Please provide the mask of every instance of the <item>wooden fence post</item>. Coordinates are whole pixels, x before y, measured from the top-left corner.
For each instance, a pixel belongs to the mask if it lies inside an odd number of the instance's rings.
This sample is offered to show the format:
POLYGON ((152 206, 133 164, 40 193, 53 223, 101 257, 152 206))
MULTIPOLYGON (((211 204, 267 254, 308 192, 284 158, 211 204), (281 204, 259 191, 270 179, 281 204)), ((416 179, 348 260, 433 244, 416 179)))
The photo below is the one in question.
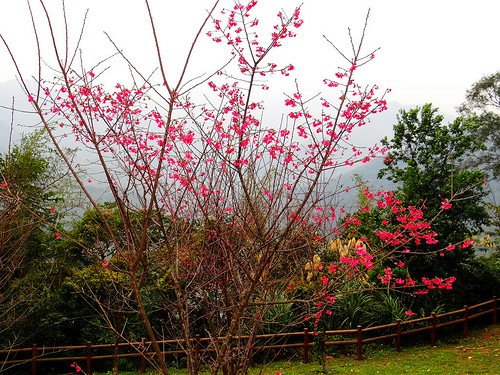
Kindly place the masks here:
POLYGON ((397 319, 396 324, 396 351, 399 352, 401 351, 401 319, 397 319))
POLYGON ((492 324, 496 324, 497 322, 497 297, 495 296, 493 296, 493 309, 492 324))
POLYGON ((250 340, 249 347, 249 361, 250 367, 254 367, 255 366, 254 359, 254 355, 255 337, 255 333, 251 334, 249 340, 250 340))
POLYGON ((304 328, 304 333, 303 350, 303 362, 305 363, 309 363, 309 335, 308 328, 304 328))
POLYGON ((117 375, 119 373, 118 364, 118 340, 119 342, 118 336, 115 341, 113 356, 113 372, 112 370, 113 375, 117 375))
POLYGON ((468 313, 468 306, 466 305, 464 305, 464 319, 463 334, 465 338, 468 337, 468 320, 469 322, 468 313))
POLYGON ((143 338, 142 337, 140 347, 141 351, 140 366, 140 373, 143 374, 145 373, 146 365, 146 354, 145 339, 143 338))
POLYGON ((235 342, 235 338, 231 337, 228 344, 229 346, 229 357, 230 359, 228 365, 228 371, 230 374, 235 372, 234 368, 235 362, 235 352, 237 355, 239 351, 237 349, 234 344, 235 342))
POLYGON ((91 342, 87 342, 86 349, 86 373, 90 375, 93 374, 92 369, 92 351, 91 342))
POLYGON ((38 352, 37 345, 33 343, 32 350, 31 369, 31 373, 32 375, 36 375, 37 373, 37 362, 38 352))
POLYGON ((359 324, 357 327, 357 354, 356 358, 357 360, 361 360, 362 358, 362 328, 359 324))
POLYGON ((194 341, 194 365, 195 367, 194 372, 196 375, 199 371, 201 364, 201 348, 200 337, 202 337, 198 334, 195 334, 194 341))
POLYGON ((432 316, 432 322, 431 339, 431 345, 434 346, 436 345, 436 313, 433 312, 431 316, 432 316))

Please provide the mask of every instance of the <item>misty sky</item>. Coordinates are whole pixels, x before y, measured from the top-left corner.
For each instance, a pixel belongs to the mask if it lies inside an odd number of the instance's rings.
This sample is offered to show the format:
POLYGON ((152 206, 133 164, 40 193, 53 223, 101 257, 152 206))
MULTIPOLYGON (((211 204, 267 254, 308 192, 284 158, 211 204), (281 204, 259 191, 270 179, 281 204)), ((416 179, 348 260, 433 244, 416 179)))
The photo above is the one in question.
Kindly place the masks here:
MULTIPOLYGON (((451 0, 415 1, 385 0, 367 1, 305 0, 303 6, 304 27, 299 30, 298 37, 278 52, 284 61, 291 61, 296 67, 295 76, 303 87, 321 87, 321 79, 333 73, 340 61, 322 37, 323 33, 341 47, 348 47, 347 27, 351 27, 355 38, 359 35, 367 10, 371 7, 371 15, 366 38, 366 49, 381 48, 372 64, 361 73, 363 80, 393 89, 388 99, 406 105, 418 105, 431 102, 450 114, 463 100, 466 89, 484 75, 497 71, 500 67, 500 50, 498 46, 498 16, 500 12, 500 1, 490 0, 462 1, 451 0)), ((75 42, 82 16, 86 8, 90 9, 85 41, 82 45, 85 63, 91 64, 110 54, 114 50, 102 31, 107 31, 113 39, 137 65, 147 71, 156 64, 144 2, 128 0, 86 0, 82 1, 67 1, 68 19, 70 26, 70 42, 75 42)), ((196 30, 206 14, 206 9, 212 2, 208 0, 158 1, 151 1, 171 78, 175 77, 196 30)), ((1 0, 0 32, 10 44, 23 72, 29 76, 35 72, 36 57, 31 24, 25 1, 1 0)), ((190 75, 205 73, 209 65, 207 58, 216 47, 205 39, 196 51, 198 56, 194 60, 190 75)), ((281 6, 290 10, 299 2, 261 0, 261 19, 270 23, 281 6)), ((15 79, 15 71, 2 45, 0 51, 0 82, 15 79)), ((43 14, 37 1, 32 1, 45 53, 49 53, 48 36, 44 31, 43 14)), ((57 16, 60 9, 60 2, 53 0, 49 7, 52 15, 57 16)), ((120 80, 119 75, 127 71, 118 69, 110 75, 110 79, 120 80)), ((61 23, 54 22, 61 41, 63 36, 61 23)), ((46 54, 47 63, 52 58, 52 54, 46 54)))

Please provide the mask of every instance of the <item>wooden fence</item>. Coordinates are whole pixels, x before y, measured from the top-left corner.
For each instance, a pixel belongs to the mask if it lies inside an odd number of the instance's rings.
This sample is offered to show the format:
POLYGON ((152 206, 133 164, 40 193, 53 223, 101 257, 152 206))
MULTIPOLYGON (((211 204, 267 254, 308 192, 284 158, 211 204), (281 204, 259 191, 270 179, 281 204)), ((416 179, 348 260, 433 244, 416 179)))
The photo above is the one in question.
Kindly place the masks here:
MULTIPOLYGON (((437 330, 444 327, 462 324, 464 338, 468 336, 469 322, 474 319, 490 314, 492 324, 497 324, 497 298, 493 296, 491 300, 469 307, 465 305, 463 309, 441 314, 433 314, 429 317, 403 321, 399 320, 392 324, 363 328, 359 325, 356 329, 340 330, 334 330, 322 332, 318 340, 318 334, 310 332, 307 328, 300 332, 257 335, 253 337, 252 349, 254 355, 260 351, 272 349, 291 349, 300 350, 304 363, 309 362, 311 349, 315 346, 321 345, 325 347, 332 346, 356 346, 356 359, 362 359, 363 344, 385 341, 394 342, 397 351, 401 351, 401 337, 429 331, 431 345, 435 346, 437 338, 437 330), (353 337, 349 339, 338 339, 340 335, 353 337)), ((91 344, 72 346, 40 346, 34 345, 30 348, 14 348, 6 350, 0 350, 0 372, 7 371, 22 366, 26 369, 30 368, 32 375, 38 374, 41 366, 47 363, 66 362, 69 370, 71 364, 76 362, 90 375, 93 371, 93 364, 97 361, 109 360, 117 368, 118 360, 124 358, 139 358, 140 362, 139 367, 141 373, 145 372, 148 360, 155 355, 151 350, 151 343, 144 340, 137 342, 130 342, 110 344, 91 344)), ((185 355, 185 351, 182 347, 183 339, 175 340, 162 340, 158 342, 164 349, 162 353, 166 356, 185 355)), ((196 337, 192 339, 200 356, 214 351, 209 345, 215 338, 204 338, 196 337)), ((233 338, 239 342, 251 339, 250 335, 233 338)))

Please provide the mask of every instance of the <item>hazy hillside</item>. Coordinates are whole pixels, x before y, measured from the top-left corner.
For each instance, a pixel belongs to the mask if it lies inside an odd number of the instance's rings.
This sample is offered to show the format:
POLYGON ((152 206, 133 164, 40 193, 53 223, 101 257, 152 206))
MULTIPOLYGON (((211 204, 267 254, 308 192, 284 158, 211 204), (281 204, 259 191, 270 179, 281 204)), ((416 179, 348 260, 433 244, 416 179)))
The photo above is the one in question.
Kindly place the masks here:
MULTIPOLYGON (((379 171, 383 166, 383 159, 379 158, 373 160, 368 163, 360 165, 350 170, 346 170, 339 178, 339 183, 344 187, 353 186, 355 180, 355 176, 358 175, 369 185, 370 189, 375 191, 382 190, 393 190, 396 185, 392 182, 386 179, 378 179, 377 176, 379 171)), ((339 204, 349 210, 356 209, 357 197, 358 190, 355 188, 350 188, 347 192, 343 192, 339 204)))
MULTIPOLYGON (((361 176, 363 180, 367 182, 374 190, 395 190, 396 184, 386 179, 378 179, 377 176, 378 172, 383 166, 383 158, 378 159, 375 159, 368 163, 359 166, 342 174, 340 182, 341 181, 342 185, 347 186, 352 185, 354 181, 354 177, 356 174, 361 176)), ((489 194, 485 199, 485 201, 496 205, 500 204, 500 181, 490 181, 488 188, 489 194)), ((357 189, 353 189, 348 192, 343 194, 343 200, 342 204, 346 207, 350 208, 355 206, 357 197, 357 189)))
POLYGON ((29 104, 17 81, 13 80, 0 83, 0 152, 5 152, 8 147, 11 124, 13 122, 12 137, 13 144, 17 142, 21 139, 22 134, 29 133, 38 122, 36 114, 32 113, 33 109, 29 104), (12 100, 14 97, 16 110, 12 119, 13 112, 9 109, 12 107, 12 100))
MULTIPOLYGON (((12 80, 0 83, 0 153, 6 152, 8 147, 12 116, 11 106, 13 96, 15 100, 15 105, 17 110, 14 114, 12 136, 13 143, 18 142, 23 134, 30 133, 38 124, 38 117, 34 114, 28 102, 17 81, 12 80)), ((381 138, 386 136, 390 137, 392 133, 392 128, 400 109, 407 108, 396 102, 389 102, 387 111, 373 117, 370 123, 351 138, 354 145, 369 146, 379 142, 381 138)), ((343 171, 335 181, 344 187, 353 185, 355 173, 359 175, 376 190, 389 190, 394 188, 394 184, 384 179, 377 179, 378 172, 383 165, 382 158, 378 158, 366 164, 362 164, 343 171)), ((356 201, 356 188, 342 194, 340 205, 352 208, 356 201)), ((93 196, 101 200, 109 200, 111 197, 106 187, 95 184, 91 190, 93 196)), ((499 202, 499 183, 492 184, 493 195, 499 202)))

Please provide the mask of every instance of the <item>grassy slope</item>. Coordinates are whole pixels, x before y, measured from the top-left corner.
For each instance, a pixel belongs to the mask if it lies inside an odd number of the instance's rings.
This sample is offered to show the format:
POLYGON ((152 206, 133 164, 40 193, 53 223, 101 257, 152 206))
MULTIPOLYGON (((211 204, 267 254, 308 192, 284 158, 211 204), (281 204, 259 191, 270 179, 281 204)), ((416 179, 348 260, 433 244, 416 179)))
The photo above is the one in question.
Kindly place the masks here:
MULTIPOLYGON (((327 364, 330 374, 393 374, 397 375, 404 374, 500 374, 500 325, 476 330, 472 332, 470 337, 466 339, 452 339, 447 342, 441 342, 435 347, 425 346, 403 347, 402 352, 398 353, 392 348, 386 346, 369 348, 366 352, 364 360, 358 361, 350 357, 344 357, 328 358, 327 364)), ((250 370, 250 375, 274 375, 278 372, 284 375, 318 375, 325 374, 317 361, 306 365, 299 362, 277 362, 267 365, 263 368, 254 368, 250 370)), ((186 374, 184 370, 171 369, 169 374, 174 375, 186 374)))
MULTIPOLYGON (((357 373, 362 374, 500 374, 500 325, 476 331, 467 339, 454 340, 448 343, 441 343, 435 347, 419 347, 403 348, 399 354, 393 349, 388 347, 367 352, 363 361, 357 361, 352 358, 330 358, 327 364, 331 374, 357 373)), ((323 374, 319 365, 306 366, 299 364, 276 363, 263 370, 262 375, 270 374, 275 375, 276 371, 281 371, 283 375, 308 374, 323 374)))

